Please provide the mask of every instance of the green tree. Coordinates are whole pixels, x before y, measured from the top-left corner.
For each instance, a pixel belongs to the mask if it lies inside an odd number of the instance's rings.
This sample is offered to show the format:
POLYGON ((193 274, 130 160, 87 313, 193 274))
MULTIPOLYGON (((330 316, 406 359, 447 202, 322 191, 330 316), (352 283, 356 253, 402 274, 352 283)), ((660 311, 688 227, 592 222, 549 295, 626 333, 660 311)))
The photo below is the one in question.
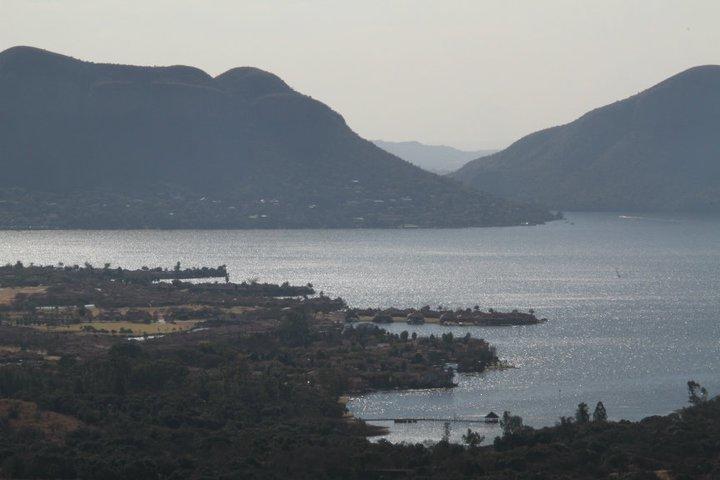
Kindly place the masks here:
POLYGON ((449 443, 450 437, 450 422, 444 422, 443 427, 443 433, 442 437, 441 442, 445 443, 449 443))
POLYGON ((509 411, 505 411, 500 421, 500 425, 503 431, 503 436, 508 436, 519 433, 523 428, 523 421, 522 417, 513 415, 509 411))
POLYGON ((471 448, 475 448, 479 446, 483 441, 485 437, 474 431, 468 428, 467 433, 462 436, 462 441, 466 444, 471 448))
POLYGON ((576 423, 581 424, 585 424, 589 422, 590 418, 589 410, 588 406, 585 402, 581 402, 578 406, 576 411, 575 416, 576 423))
POLYGON ((707 390, 698 383, 693 380, 689 380, 687 384, 688 389, 689 401, 692 405, 698 405, 706 402, 708 398, 708 394, 707 390))
POLYGON ((594 422, 607 422, 607 413, 603 403, 599 401, 596 406, 594 410, 592 418, 594 422))
POLYGON ((290 311, 282 317, 278 331, 280 337, 286 344, 299 346, 308 344, 310 340, 311 334, 310 326, 305 312, 299 311, 290 311))

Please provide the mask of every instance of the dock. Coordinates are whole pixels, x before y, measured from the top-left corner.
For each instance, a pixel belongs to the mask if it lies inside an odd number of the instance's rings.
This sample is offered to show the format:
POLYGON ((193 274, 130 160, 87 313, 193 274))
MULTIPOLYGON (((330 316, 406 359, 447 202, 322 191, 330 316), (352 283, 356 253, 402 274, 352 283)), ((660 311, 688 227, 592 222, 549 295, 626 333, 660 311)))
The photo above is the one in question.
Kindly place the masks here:
POLYGON ((492 424, 499 423, 495 420, 482 418, 363 418, 360 420, 367 422, 391 421, 398 424, 406 424, 422 422, 456 423, 492 424))

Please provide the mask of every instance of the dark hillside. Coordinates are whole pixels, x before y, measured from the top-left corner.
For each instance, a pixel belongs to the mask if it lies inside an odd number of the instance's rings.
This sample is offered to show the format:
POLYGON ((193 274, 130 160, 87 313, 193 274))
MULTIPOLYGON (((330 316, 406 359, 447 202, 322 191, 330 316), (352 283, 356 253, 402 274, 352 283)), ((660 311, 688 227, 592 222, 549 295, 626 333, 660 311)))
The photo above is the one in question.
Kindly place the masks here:
POLYGON ((199 69, 184 66, 142 67, 91 63, 29 47, 16 47, 0 53, 0 217, 0 228, 146 228, 392 227, 408 224, 435 227, 455 227, 539 223, 551 218, 545 210, 494 198, 424 171, 385 152, 355 134, 340 115, 322 103, 295 91, 274 74, 248 67, 236 68, 214 78, 199 69))
POLYGON ((570 210, 699 211, 720 211, 720 81, 720 66, 710 65, 693 68, 674 76, 647 90, 629 98, 592 111, 571 123, 531 134, 516 142, 507 149, 492 156, 470 162, 451 176, 483 190, 521 200, 542 202, 550 207, 570 210))

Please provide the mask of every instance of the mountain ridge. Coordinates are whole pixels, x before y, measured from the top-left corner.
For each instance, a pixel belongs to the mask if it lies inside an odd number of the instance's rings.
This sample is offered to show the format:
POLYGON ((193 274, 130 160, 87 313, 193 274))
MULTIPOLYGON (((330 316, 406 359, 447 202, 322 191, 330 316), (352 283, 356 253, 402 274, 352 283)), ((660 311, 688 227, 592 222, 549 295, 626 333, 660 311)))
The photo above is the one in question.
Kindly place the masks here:
POLYGON ((426 144, 416 141, 402 141, 396 142, 377 139, 371 141, 384 150, 428 171, 439 174, 447 174, 459 168, 470 160, 475 159, 489 155, 498 151, 492 149, 464 150, 445 145, 436 145, 426 144))
POLYGON ((524 201, 539 201, 552 208, 570 210, 699 211, 720 211, 720 142, 716 133, 720 127, 720 65, 706 65, 688 69, 632 96, 592 110, 569 123, 541 130, 524 137, 501 152, 463 166, 450 176, 493 193, 524 201))
POLYGON ((378 148, 352 131, 342 116, 323 103, 297 92, 275 74, 251 67, 236 67, 214 77, 192 66, 149 67, 88 62, 32 47, 15 47, 0 53, 0 166, 4 173, 0 180, 0 226, 6 228, 322 228, 423 226, 428 227, 460 227, 538 223, 554 218, 546 210, 487 195, 422 170, 378 148))

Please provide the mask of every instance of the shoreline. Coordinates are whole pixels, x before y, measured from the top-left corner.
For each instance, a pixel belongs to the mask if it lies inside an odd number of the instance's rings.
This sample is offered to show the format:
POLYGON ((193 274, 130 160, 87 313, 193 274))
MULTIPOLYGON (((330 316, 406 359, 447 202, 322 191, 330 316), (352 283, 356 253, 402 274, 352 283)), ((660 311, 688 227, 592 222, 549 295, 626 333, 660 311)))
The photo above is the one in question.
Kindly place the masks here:
POLYGON ((340 395, 338 398, 338 403, 346 408, 342 418, 345 422, 361 426, 365 431, 363 436, 367 438, 382 436, 390 434, 390 428, 383 426, 373 425, 362 419, 356 417, 347 409, 347 405, 350 399, 349 395, 340 395))
POLYGON ((393 316, 391 322, 377 322, 373 321, 373 316, 363 316, 359 316, 357 321, 347 323, 371 323, 379 325, 394 323, 405 323, 412 327, 428 324, 447 326, 470 327, 498 327, 521 326, 536 325, 548 322, 548 319, 539 319, 535 322, 519 323, 489 323, 466 321, 450 321, 442 320, 438 317, 425 317, 423 322, 419 323, 410 323, 406 317, 398 316, 393 316))

